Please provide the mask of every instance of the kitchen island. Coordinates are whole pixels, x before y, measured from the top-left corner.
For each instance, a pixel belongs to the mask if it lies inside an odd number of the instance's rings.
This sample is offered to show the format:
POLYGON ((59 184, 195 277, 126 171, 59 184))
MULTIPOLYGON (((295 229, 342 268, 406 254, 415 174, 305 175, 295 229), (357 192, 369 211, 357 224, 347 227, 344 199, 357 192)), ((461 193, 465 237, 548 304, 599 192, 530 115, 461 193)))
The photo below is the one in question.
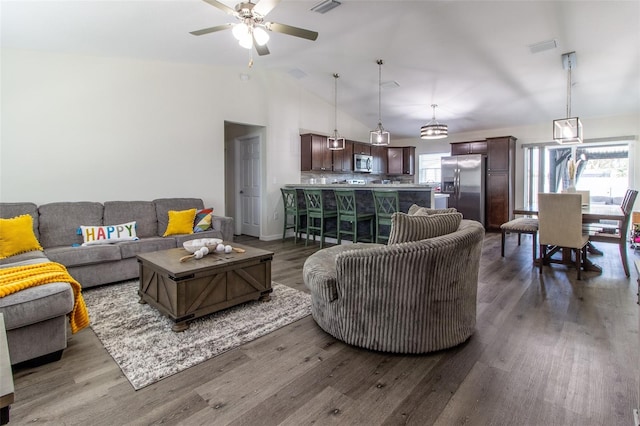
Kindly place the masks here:
MULTIPOLYGON (((336 210, 336 203, 334 189, 351 189, 355 190, 358 213, 363 214, 368 213, 375 214, 375 207, 372 190, 386 190, 398 192, 399 206, 400 211, 406 213, 411 205, 416 204, 422 207, 445 208, 448 195, 433 192, 433 186, 410 184, 347 184, 343 183, 321 184, 299 183, 301 184, 287 184, 283 186, 288 189, 297 189, 298 203, 301 209, 306 208, 303 191, 305 189, 319 189, 323 191, 323 201, 326 209, 336 210)), ((334 217, 327 222, 327 232, 332 233, 336 228, 336 221, 334 217)), ((365 222, 359 224, 359 234, 364 235, 368 234, 368 226, 365 222)), ((306 228, 306 218, 304 218, 302 230, 306 228)))
POLYGON ((302 193, 303 189, 320 189, 324 191, 323 194, 326 205, 330 208, 335 208, 335 197, 333 193, 333 189, 352 189, 356 191, 356 195, 358 208, 361 213, 375 213, 375 208, 373 199, 372 190, 383 190, 398 191, 400 211, 406 213, 412 204, 416 204, 423 207, 443 208, 442 199, 446 199, 447 195, 434 192, 433 187, 429 185, 407 184, 345 184, 341 183, 319 184, 299 183, 301 184, 284 184, 284 188, 297 189, 299 193, 299 199, 303 208, 304 204, 304 199, 302 193))

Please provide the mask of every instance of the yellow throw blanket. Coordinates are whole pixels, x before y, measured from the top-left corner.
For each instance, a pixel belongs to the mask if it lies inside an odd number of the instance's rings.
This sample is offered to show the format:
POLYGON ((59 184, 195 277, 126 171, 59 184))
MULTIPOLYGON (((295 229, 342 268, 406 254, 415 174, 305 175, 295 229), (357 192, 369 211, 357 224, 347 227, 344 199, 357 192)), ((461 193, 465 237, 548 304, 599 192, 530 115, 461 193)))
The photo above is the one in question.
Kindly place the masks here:
POLYGON ((74 279, 71 276, 63 265, 55 262, 49 262, 36 264, 5 268, 0 268, 0 298, 27 288, 50 283, 59 282, 67 282, 71 285, 74 295, 74 304, 73 309, 70 315, 70 323, 73 334, 89 325, 89 318, 86 306, 81 291, 81 285, 74 279))

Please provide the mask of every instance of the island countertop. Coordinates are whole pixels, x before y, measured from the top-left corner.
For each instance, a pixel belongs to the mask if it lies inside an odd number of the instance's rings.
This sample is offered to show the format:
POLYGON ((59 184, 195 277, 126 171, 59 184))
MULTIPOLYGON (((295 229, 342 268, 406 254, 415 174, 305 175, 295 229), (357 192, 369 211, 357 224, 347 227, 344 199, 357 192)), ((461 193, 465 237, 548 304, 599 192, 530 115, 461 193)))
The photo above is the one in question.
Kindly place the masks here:
POLYGON ((358 190, 385 189, 403 191, 433 191, 434 187, 429 185, 411 184, 406 184, 402 183, 398 184, 370 184, 372 183, 362 184, 334 183, 320 184, 301 183, 297 184, 285 184, 283 187, 293 189, 302 189, 309 188, 330 190, 335 189, 345 188, 358 190))

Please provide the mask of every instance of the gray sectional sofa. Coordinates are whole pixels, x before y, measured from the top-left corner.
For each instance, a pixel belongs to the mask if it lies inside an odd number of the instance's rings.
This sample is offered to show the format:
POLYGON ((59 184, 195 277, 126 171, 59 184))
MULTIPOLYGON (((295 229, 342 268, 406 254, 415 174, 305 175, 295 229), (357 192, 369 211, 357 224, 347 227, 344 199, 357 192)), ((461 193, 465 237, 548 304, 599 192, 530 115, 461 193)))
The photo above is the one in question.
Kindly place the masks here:
MULTIPOLYGON (((195 198, 166 198, 149 201, 69 202, 44 204, 39 207, 32 203, 0 203, 0 218, 10 218, 25 214, 32 215, 34 232, 44 250, 23 253, 0 260, 0 268, 52 261, 64 264, 71 276, 85 288, 137 278, 139 271, 136 255, 140 253, 180 247, 184 241, 197 238, 220 238, 226 241, 233 241, 233 218, 213 215, 211 230, 196 233, 163 237, 168 224, 168 210, 204 209, 203 200, 195 198), (140 240, 88 246, 81 246, 84 238, 76 232, 79 226, 115 225, 136 220, 136 233, 140 240)), ((11 363, 15 364, 38 358, 48 361, 59 359, 67 343, 67 316, 73 307, 73 293, 69 283, 52 283, 25 289, 0 298, 0 310, 4 317, 11 363)))

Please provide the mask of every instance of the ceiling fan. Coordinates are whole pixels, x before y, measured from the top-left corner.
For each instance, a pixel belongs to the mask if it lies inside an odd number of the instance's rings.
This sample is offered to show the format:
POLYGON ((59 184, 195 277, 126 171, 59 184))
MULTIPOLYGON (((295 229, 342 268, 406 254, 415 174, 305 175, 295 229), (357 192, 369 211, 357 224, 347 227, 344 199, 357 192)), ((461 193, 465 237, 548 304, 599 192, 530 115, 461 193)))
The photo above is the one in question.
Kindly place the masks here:
POLYGON ((202 0, 207 3, 238 19, 241 22, 234 24, 229 23, 190 32, 190 34, 198 36, 224 30, 231 28, 235 37, 241 46, 247 49, 254 47, 260 56, 270 54, 269 50, 266 45, 269 38, 267 31, 273 31, 314 41, 319 37, 317 32, 291 26, 274 22, 264 21, 265 17, 281 0, 258 0, 255 4, 250 1, 238 3, 235 7, 235 10, 224 4, 216 0, 202 0))

